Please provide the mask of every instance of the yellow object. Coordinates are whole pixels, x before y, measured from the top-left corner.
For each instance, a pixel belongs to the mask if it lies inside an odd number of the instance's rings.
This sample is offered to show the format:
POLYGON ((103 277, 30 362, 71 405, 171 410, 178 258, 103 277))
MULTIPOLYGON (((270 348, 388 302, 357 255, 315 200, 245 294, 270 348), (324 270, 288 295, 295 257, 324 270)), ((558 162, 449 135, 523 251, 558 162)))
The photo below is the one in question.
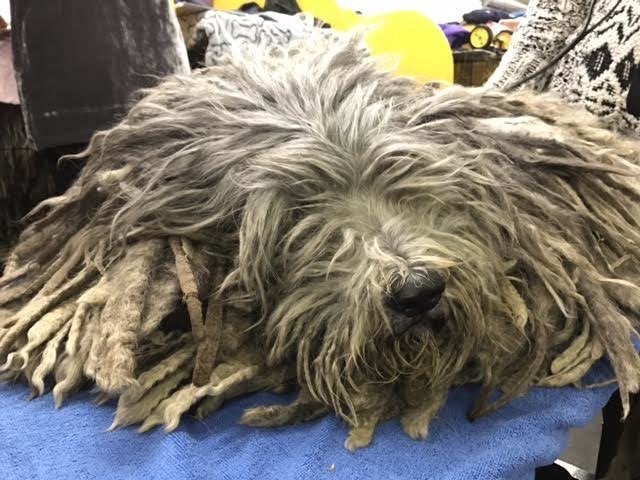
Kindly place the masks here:
POLYGON ((453 57, 450 46, 440 27, 418 12, 398 11, 379 16, 365 17, 363 24, 374 27, 366 37, 367 44, 374 55, 390 55, 397 56, 398 60, 397 70, 398 74, 410 76, 422 82, 441 81, 452 83, 454 78, 454 70, 453 57))
POLYGON ((385 55, 395 59, 397 74, 411 76, 422 82, 442 81, 453 83, 454 73, 453 57, 449 43, 439 26, 417 11, 399 11, 378 15, 364 16, 340 7, 335 0, 297 0, 301 10, 331 25, 334 30, 345 31, 359 27, 368 29, 365 39, 373 55, 385 55))
POLYGON ((490 46, 493 40, 493 32, 488 26, 484 25, 479 25, 474 28, 470 33, 469 44, 474 48, 478 49, 482 49, 486 48, 490 46))
MULTIPOLYGON (((250 3, 250 0, 214 0, 212 1, 213 7, 217 10, 224 10, 226 11, 237 10, 245 4, 250 3)), ((262 8, 264 8, 266 0, 251 0, 254 4, 255 3, 262 8)))
POLYGON ((508 30, 503 30, 495 35, 495 39, 496 47, 500 49, 505 51, 509 49, 512 39, 512 32, 508 30))
POLYGON ((358 14, 351 10, 341 8, 335 0, 297 0, 297 3, 302 12, 310 14, 314 17, 330 25, 334 30, 345 31, 354 27, 362 20, 358 14))

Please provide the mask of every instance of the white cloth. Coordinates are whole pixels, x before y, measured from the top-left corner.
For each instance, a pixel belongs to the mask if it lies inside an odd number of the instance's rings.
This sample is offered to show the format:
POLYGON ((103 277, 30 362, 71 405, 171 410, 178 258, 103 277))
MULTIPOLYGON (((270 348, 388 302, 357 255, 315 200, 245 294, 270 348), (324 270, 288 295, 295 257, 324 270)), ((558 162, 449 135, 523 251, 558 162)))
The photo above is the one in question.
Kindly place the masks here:
POLYGON ((481 0, 459 0, 447 2, 440 0, 403 0, 385 1, 379 0, 375 1, 369 0, 338 0, 339 5, 344 8, 349 8, 355 11, 359 11, 365 14, 379 14, 393 11, 408 10, 420 12, 434 22, 439 23, 460 22, 464 14, 476 9, 482 8, 483 4, 481 0))
POLYGON ((331 35, 331 30, 325 30, 314 27, 313 18, 303 15, 296 15, 292 16, 269 12, 257 14, 249 14, 238 12, 228 12, 211 10, 206 12, 195 28, 196 32, 203 31, 208 40, 204 62, 206 66, 216 65, 222 63, 232 47, 253 46, 267 47, 274 46, 283 46, 296 39, 308 38, 315 32, 326 32, 331 35))

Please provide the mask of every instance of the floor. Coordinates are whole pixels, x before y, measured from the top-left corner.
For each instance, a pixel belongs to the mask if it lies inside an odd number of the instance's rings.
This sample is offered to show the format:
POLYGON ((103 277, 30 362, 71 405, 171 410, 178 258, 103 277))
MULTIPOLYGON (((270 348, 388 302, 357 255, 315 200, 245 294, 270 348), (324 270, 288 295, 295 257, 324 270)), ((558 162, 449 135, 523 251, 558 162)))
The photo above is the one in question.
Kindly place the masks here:
POLYGON ((570 432, 568 447, 557 463, 561 465, 578 480, 593 480, 596 466, 602 427, 602 417, 599 415, 593 422, 584 428, 580 429, 575 429, 570 432))

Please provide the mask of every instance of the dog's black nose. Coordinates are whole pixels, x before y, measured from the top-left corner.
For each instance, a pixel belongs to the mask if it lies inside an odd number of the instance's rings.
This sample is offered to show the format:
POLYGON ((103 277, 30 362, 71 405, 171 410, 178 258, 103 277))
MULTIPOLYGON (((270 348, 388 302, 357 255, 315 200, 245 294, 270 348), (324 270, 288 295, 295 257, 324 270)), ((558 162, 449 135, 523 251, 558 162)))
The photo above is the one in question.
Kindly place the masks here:
POLYGON ((421 275, 410 275, 402 287, 392 294, 388 302, 390 310, 393 330, 397 334, 401 334, 414 325, 421 323, 436 329, 442 324, 442 307, 438 308, 443 293, 445 289, 445 283, 442 277, 436 273, 431 273, 427 276, 421 275))
POLYGON ((398 313, 414 316, 424 313, 434 308, 438 304, 445 289, 445 283, 442 277, 436 273, 431 273, 427 276, 419 275, 410 275, 402 287, 392 294, 389 304, 390 308, 398 313))

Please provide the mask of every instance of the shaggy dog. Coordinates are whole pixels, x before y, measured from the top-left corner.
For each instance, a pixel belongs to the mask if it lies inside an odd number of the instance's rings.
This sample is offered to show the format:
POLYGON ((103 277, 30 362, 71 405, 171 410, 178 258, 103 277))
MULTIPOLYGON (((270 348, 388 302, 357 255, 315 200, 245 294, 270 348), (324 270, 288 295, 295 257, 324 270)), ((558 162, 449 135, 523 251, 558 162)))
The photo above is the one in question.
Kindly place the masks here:
POLYGON ((606 355, 613 366, 627 410, 629 393, 640 388, 640 359, 633 345, 640 304, 640 189, 637 145, 604 129, 594 117, 549 98, 525 93, 507 94, 456 87, 435 90, 389 74, 362 50, 356 38, 299 50, 293 47, 277 56, 235 55, 230 64, 167 80, 144 93, 120 125, 96 134, 86 152, 87 163, 79 179, 63 196, 47 200, 35 209, 0 281, 0 349, 5 379, 24 377, 40 395, 51 376, 56 403, 87 382, 95 383, 103 398, 119 398, 114 427, 141 422, 143 431, 163 422, 171 430, 190 408, 205 416, 230 398, 251 391, 296 389, 300 397, 290 405, 247 410, 242 421, 258 426, 291 424, 333 411, 349 423, 348 449, 367 446, 379 421, 398 414, 408 435, 422 439, 453 384, 478 381, 483 387, 470 416, 491 412, 536 385, 559 386, 578 383, 594 362, 606 355))

